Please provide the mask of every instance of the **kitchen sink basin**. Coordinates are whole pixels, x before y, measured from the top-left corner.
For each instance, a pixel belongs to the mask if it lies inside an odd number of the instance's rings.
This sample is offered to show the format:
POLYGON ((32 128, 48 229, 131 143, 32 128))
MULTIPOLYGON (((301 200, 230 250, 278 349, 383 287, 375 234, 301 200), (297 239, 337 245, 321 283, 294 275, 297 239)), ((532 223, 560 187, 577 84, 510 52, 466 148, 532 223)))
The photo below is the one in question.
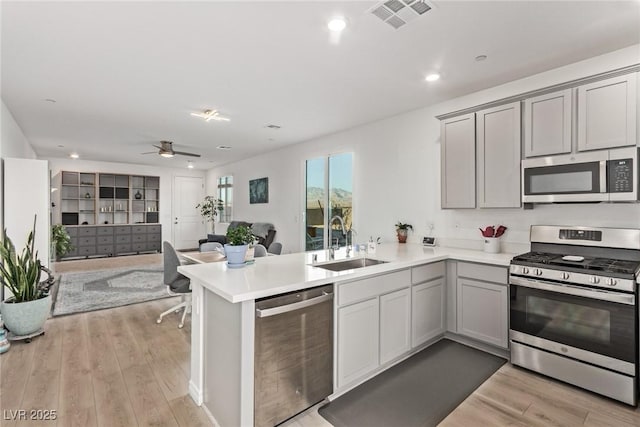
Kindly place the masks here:
POLYGON ((322 264, 313 266, 333 271, 342 271, 352 269, 356 269, 379 264, 385 263, 388 261, 383 261, 370 258, 356 258, 352 259, 345 260, 322 264))

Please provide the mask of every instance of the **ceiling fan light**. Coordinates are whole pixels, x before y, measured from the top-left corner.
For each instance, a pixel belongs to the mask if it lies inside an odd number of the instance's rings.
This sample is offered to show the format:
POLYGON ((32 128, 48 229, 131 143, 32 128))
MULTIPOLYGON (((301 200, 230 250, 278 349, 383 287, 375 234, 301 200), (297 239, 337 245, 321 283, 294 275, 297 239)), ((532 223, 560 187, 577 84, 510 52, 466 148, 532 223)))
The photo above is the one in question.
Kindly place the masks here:
POLYGON ((170 158, 174 157, 174 154, 170 152, 161 152, 160 155, 161 157, 170 158))

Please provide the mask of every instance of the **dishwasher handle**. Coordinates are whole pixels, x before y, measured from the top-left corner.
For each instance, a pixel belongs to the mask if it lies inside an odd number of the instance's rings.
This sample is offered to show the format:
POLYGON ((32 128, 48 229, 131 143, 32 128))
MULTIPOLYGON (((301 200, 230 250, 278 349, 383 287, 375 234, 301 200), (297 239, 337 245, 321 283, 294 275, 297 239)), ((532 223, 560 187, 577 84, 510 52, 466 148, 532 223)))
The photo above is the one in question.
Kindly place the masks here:
POLYGON ((333 299, 333 293, 329 293, 323 292, 323 295, 313 298, 306 300, 284 305, 266 309, 256 309, 257 317, 261 318, 268 317, 289 312, 319 304, 323 302, 328 301, 333 299))

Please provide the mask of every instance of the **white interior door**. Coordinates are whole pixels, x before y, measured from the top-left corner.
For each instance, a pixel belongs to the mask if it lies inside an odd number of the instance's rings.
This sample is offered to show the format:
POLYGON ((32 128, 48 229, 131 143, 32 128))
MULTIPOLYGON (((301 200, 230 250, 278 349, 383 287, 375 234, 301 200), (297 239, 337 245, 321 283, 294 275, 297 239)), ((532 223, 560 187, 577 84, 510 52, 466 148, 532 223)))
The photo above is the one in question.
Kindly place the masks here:
POLYGON ((203 178, 199 177, 184 177, 174 176, 173 197, 173 213, 172 217, 173 225, 173 243, 175 248, 179 250, 197 248, 199 239, 206 237, 205 226, 203 219, 196 206, 204 197, 204 185, 203 178))

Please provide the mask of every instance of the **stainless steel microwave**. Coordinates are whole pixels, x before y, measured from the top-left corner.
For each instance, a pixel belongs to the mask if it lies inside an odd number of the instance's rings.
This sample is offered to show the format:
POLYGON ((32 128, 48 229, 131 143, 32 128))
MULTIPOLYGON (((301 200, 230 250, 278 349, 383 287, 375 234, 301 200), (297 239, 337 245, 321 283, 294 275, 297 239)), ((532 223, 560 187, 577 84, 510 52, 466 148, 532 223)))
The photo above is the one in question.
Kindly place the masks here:
POLYGON ((526 159, 522 163, 522 203, 592 202, 629 202, 638 201, 638 165, 639 149, 635 147, 587 152, 575 154, 553 156, 541 158, 526 159))

